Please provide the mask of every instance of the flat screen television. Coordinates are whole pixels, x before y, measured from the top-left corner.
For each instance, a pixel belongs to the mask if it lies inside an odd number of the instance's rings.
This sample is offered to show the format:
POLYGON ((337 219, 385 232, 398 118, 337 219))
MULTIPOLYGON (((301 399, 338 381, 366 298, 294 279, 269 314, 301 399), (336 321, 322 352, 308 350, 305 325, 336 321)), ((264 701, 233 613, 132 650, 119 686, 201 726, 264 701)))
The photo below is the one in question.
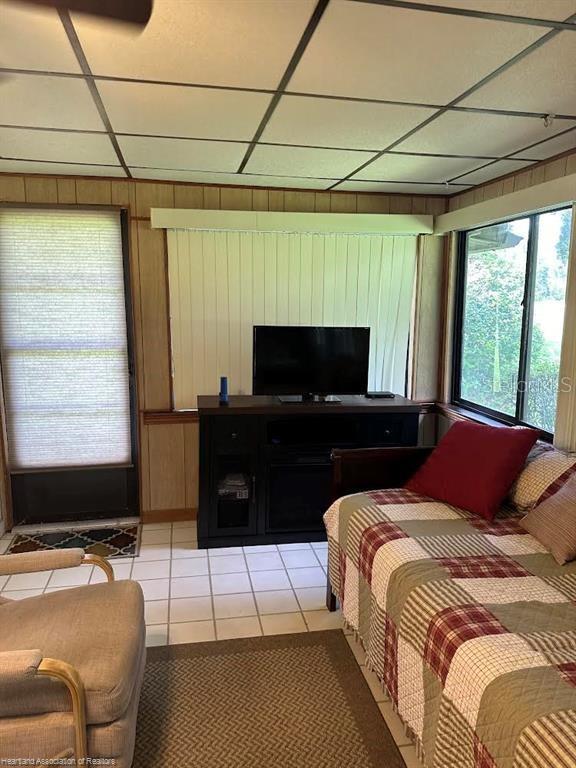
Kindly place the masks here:
POLYGON ((314 395, 363 394, 367 393, 368 379, 370 329, 363 327, 254 326, 253 351, 253 395, 294 395, 306 398, 314 395))

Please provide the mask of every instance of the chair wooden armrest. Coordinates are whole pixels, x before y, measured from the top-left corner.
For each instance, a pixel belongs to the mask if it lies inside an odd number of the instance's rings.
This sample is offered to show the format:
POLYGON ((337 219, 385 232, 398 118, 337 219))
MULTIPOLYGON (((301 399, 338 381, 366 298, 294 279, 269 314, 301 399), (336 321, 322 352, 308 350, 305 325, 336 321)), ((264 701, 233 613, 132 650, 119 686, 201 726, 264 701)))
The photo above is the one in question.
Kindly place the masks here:
POLYGON ((348 494, 370 490, 402 487, 428 457, 434 447, 415 447, 401 447, 354 449, 336 449, 332 450, 333 474, 333 498, 336 499, 348 494))
POLYGON ((114 581, 114 573, 111 565, 106 559, 97 555, 87 554, 81 548, 71 548, 69 549, 48 550, 4 555, 0 556, 0 576, 54 570, 75 567, 79 565, 91 565, 101 568, 106 574, 108 581, 114 581))
POLYGON ((54 678, 65 684, 70 694, 75 734, 75 758, 77 766, 87 758, 86 704, 84 685, 75 667, 63 661, 49 658, 43 658, 40 650, 19 650, 0 652, 0 696, 4 685, 12 686, 22 680, 28 679, 37 675, 54 678))

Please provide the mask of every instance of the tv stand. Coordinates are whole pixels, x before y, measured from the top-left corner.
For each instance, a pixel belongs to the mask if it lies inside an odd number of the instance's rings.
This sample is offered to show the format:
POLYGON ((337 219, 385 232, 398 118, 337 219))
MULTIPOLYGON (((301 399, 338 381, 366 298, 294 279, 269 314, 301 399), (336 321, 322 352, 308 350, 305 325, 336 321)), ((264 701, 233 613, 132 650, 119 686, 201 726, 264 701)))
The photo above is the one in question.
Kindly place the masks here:
POLYGON ((311 394, 299 395, 281 395, 277 396, 281 404, 307 403, 333 403, 338 404, 342 402, 340 398, 334 395, 315 395, 311 394))
POLYGON ((391 400, 370 400, 363 396, 343 396, 340 403, 298 401, 287 407, 273 396, 230 396, 228 406, 219 406, 218 396, 199 396, 198 401, 200 428, 200 492, 198 522, 199 548, 325 540, 326 536, 322 518, 333 499, 331 453, 333 448, 415 446, 418 441, 419 405, 402 397, 391 400))

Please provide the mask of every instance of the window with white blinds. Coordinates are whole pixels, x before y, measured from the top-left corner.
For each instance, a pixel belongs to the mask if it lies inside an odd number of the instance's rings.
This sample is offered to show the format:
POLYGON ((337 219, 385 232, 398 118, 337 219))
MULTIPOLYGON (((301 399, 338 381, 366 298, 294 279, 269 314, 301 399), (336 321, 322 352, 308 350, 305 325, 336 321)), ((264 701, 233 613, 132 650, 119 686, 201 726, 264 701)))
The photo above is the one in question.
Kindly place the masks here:
POLYGON ((168 253, 174 400, 176 408, 196 408, 198 394, 218 393, 220 375, 229 376, 230 393, 250 394, 252 390, 252 334, 254 325, 370 326, 371 330, 369 389, 404 393, 415 269, 417 236, 192 230, 168 230, 168 253))
POLYGON ((17 210, 4 208, 0 213, 0 346, 10 465, 15 470, 127 464, 131 462, 131 429, 124 275, 120 214, 112 211, 17 210))

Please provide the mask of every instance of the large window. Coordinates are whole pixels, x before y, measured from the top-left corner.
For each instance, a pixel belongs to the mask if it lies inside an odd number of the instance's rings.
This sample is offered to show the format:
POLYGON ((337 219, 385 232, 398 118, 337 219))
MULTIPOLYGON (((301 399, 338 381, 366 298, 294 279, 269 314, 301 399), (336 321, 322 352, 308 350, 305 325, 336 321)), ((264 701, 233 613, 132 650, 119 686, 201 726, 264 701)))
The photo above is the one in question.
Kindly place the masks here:
POLYGON ((458 269, 453 388, 453 402, 511 423, 532 425, 549 434, 553 434, 559 381, 559 372, 572 210, 567 208, 517 219, 512 221, 461 233, 458 269))

